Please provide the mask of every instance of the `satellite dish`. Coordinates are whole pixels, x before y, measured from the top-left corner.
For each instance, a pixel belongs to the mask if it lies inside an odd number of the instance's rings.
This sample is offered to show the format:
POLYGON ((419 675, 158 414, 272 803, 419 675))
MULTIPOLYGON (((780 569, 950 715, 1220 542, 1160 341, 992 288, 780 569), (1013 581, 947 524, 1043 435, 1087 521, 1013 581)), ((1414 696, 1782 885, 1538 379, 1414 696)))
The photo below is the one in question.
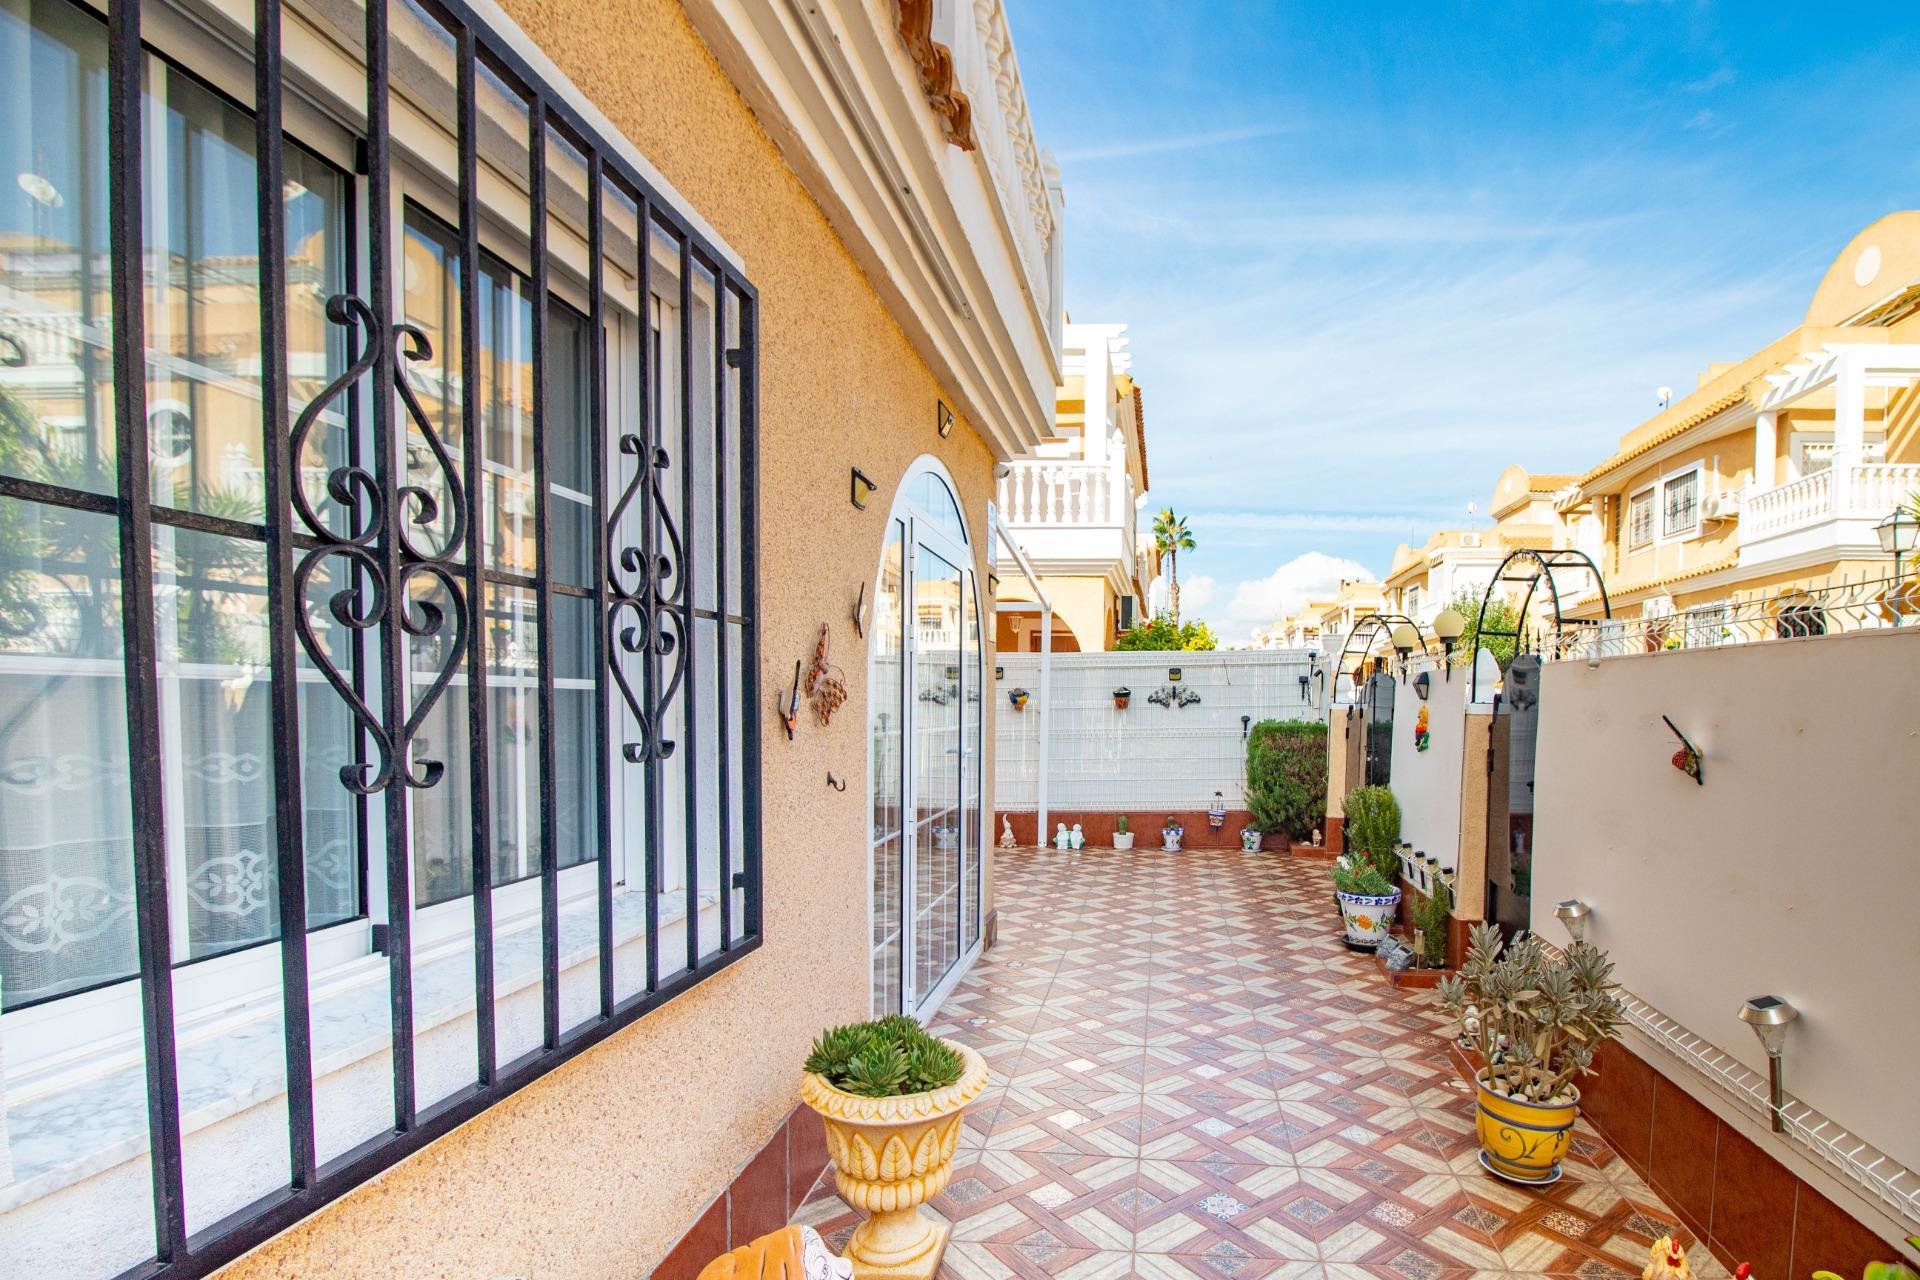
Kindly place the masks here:
POLYGON ((1673 393, 1672 388, 1666 386, 1662 386, 1657 389, 1657 395, 1660 405, 1663 409, 1669 405, 1672 399, 1673 393))

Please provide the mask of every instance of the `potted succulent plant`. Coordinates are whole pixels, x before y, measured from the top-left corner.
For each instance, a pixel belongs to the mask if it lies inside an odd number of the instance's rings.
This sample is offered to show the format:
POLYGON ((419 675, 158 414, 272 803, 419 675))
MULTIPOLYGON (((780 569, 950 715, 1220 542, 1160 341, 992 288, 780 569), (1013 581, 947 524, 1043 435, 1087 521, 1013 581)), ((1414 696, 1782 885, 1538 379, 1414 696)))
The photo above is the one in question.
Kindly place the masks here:
POLYGON ((1116 687, 1111 693, 1116 710, 1125 710, 1129 705, 1131 694, 1131 689, 1125 686, 1116 687))
POLYGON ((1131 850, 1134 846, 1134 833, 1130 830, 1128 817, 1123 813, 1116 818, 1115 831, 1113 839, 1113 847, 1117 850, 1131 850))
POLYGON ((1332 876, 1345 927, 1345 941, 1352 950, 1374 951, 1387 935, 1400 899, 1400 891, 1371 860, 1344 854, 1334 867, 1332 876))
POLYGON ((1480 1162, 1489 1172, 1512 1183, 1543 1184, 1556 1181, 1578 1112, 1580 1094, 1574 1080, 1589 1071, 1598 1046, 1615 1035, 1624 1013, 1606 953, 1584 942, 1574 942, 1561 959, 1535 937, 1524 934, 1508 946, 1495 925, 1475 924, 1461 969, 1435 986, 1440 1002, 1459 1020, 1461 1035, 1477 1050, 1484 1064, 1478 1072, 1480 1162))
POLYGON ((989 1073, 985 1061, 972 1048, 933 1038, 912 1017, 897 1016, 834 1028, 816 1038, 805 1064, 801 1098, 822 1117, 839 1193, 849 1204, 869 1214, 852 1235, 845 1250, 861 1275, 931 1277, 936 1273, 951 1227, 921 1216, 919 1207, 948 1185, 965 1108, 985 1090, 989 1073))
POLYGON ((1172 814, 1165 819, 1161 833, 1163 840, 1163 850, 1169 852, 1180 852, 1184 835, 1184 828, 1172 814))

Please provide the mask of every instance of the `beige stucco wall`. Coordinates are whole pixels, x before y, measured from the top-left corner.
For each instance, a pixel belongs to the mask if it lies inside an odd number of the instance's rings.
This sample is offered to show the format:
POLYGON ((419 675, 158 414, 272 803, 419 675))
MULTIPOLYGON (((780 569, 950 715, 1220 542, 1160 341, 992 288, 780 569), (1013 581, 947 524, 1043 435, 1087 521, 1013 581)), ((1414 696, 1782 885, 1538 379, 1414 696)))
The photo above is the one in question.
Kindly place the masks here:
POLYGON ((867 1000, 866 652, 848 620, 861 584, 875 577, 885 520, 899 474, 921 453, 936 454, 954 474, 975 539, 993 490, 991 457, 969 423, 939 440, 932 405, 943 391, 672 0, 505 0, 507 10, 741 255, 761 297, 761 672, 768 693, 790 682, 794 659, 810 655, 822 620, 832 623, 833 659, 845 669, 850 698, 827 729, 806 720, 792 745, 771 713, 764 717, 765 947, 228 1268, 227 1277, 542 1277, 575 1280, 643 1276, 797 1103, 798 1068, 811 1036, 825 1024, 866 1016, 867 1000), (847 501, 849 467, 857 465, 882 487, 863 513, 847 501), (827 788, 827 770, 855 782, 843 794, 827 788))
POLYGON ((1913 800, 1920 765, 1920 629, 1852 634, 1546 666, 1542 682, 1537 763, 1533 905, 1535 927, 1556 940, 1565 936, 1550 915, 1554 902, 1578 897, 1593 907, 1588 938, 1612 953, 1620 982, 1663 1012, 1764 1075, 1764 1055, 1737 1015, 1744 999, 1765 992, 1785 997, 1802 1013, 1789 1036, 1788 1090, 1903 1162, 1920 1168, 1920 1110, 1913 1101, 1913 1063, 1920 1060, 1920 1021, 1910 1015, 1920 961, 1920 932, 1911 927, 1909 905, 1920 897, 1913 800), (1704 752, 1704 785, 1696 785, 1669 763, 1676 744, 1661 715, 1670 717, 1704 752))
MULTIPOLYGON (((1113 649, 1115 604, 1113 591, 1104 577, 1042 575, 1039 583, 1054 611, 1054 627, 1056 636, 1063 625, 1070 630, 1080 652, 1104 652, 1113 649)), ((1011 601, 1035 601, 1034 591, 1016 565, 1005 563, 1001 565, 1000 598, 1011 601)), ((1033 623, 1035 642, 1037 646, 1037 623, 1033 623)))

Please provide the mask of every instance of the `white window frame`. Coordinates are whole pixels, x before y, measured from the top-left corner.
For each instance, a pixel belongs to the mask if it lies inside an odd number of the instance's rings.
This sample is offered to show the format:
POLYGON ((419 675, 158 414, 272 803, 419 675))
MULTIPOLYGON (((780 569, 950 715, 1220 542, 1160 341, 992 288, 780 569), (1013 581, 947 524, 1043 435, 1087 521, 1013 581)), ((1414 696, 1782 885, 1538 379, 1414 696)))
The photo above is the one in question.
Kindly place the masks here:
POLYGON ((1706 468, 1704 463, 1697 462, 1660 476, 1656 489, 1655 515, 1657 524, 1657 542, 1661 544, 1689 540, 1700 535, 1703 525, 1700 510, 1705 491, 1706 468), (1678 530, 1669 530, 1667 526, 1668 503, 1667 496, 1669 489, 1691 477, 1694 483, 1693 519, 1691 525, 1678 530))
POLYGON ((1658 483, 1631 492, 1626 500, 1624 526, 1624 544, 1629 553, 1644 550, 1658 543, 1659 516, 1658 509, 1658 483), (1647 500, 1648 520, 1647 531, 1644 537, 1636 535, 1634 506, 1643 498, 1647 500))

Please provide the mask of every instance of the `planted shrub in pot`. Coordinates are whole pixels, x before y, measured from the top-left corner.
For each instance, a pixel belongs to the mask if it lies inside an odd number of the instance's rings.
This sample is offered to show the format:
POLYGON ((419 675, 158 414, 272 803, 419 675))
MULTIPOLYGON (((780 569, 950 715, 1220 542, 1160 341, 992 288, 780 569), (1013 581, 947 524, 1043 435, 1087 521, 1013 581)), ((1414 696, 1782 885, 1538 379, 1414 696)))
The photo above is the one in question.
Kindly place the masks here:
POLYGON ((1623 1015, 1608 956, 1588 943, 1575 941, 1560 960, 1530 934, 1507 946, 1495 925, 1475 924, 1460 971, 1434 988, 1444 1007, 1458 1018, 1462 1035, 1480 1054, 1484 1063, 1478 1074, 1480 1161, 1489 1172, 1515 1183, 1542 1184, 1557 1181, 1581 1099, 1575 1080, 1590 1070, 1597 1047, 1616 1034, 1623 1015))
POLYGON ((1181 843, 1184 836, 1184 828, 1174 816, 1169 815, 1166 819, 1161 832, 1163 840, 1163 850, 1169 852, 1176 852, 1181 851, 1181 843))
POLYGON ((1131 850, 1134 846, 1134 833, 1130 831, 1128 816, 1121 813, 1116 820, 1113 847, 1117 850, 1131 850))
POLYGON ((964 1109, 985 1090, 989 1073, 985 1062, 975 1050, 931 1037, 912 1017, 898 1016, 830 1029, 813 1042, 802 1084, 802 1099, 823 1118, 838 1189, 845 1201, 869 1215, 852 1233, 845 1252, 860 1274, 930 1278, 936 1273, 951 1227, 920 1216, 920 1207, 949 1183, 964 1109))
POLYGON ((1386 936, 1400 898, 1400 890, 1369 861, 1348 855, 1341 858, 1335 865, 1332 875, 1345 927, 1345 938, 1349 947, 1358 950, 1375 950, 1386 936))

